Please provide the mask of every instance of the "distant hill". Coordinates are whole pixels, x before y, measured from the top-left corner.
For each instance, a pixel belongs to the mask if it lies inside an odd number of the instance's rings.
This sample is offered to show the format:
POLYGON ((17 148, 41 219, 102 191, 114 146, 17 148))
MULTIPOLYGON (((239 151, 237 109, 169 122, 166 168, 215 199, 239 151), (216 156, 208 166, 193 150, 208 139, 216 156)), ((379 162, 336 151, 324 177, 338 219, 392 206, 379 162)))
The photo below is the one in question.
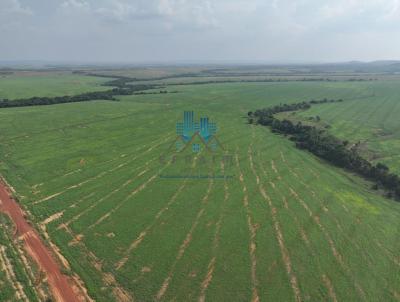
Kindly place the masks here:
POLYGON ((390 60, 385 61, 376 61, 368 62, 354 61, 339 63, 316 64, 312 64, 300 66, 296 66, 297 69, 303 68, 307 68, 311 73, 317 73, 345 72, 368 73, 391 73, 400 72, 400 61, 390 60))

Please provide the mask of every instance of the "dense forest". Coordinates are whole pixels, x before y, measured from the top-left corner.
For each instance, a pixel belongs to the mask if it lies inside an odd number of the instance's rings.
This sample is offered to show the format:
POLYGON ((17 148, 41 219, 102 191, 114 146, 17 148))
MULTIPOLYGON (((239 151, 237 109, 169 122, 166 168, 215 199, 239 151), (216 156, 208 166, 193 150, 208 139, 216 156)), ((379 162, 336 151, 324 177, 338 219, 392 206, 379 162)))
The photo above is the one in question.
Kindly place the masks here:
POLYGON ((388 167, 381 163, 374 164, 361 156, 355 146, 350 145, 348 141, 343 141, 328 133, 326 130, 315 127, 317 126, 304 125, 300 122, 294 123, 287 119, 280 120, 273 116, 277 113, 309 109, 314 104, 321 104, 331 102, 341 102, 344 100, 329 100, 325 99, 319 101, 311 100, 313 101, 290 104, 283 104, 253 112, 248 112, 248 121, 252 124, 259 124, 265 126, 269 126, 273 132, 288 135, 298 148, 307 150, 317 156, 339 167, 344 168, 368 179, 374 182, 373 190, 384 189, 387 193, 387 197, 395 198, 400 201, 400 176, 390 172, 388 167))

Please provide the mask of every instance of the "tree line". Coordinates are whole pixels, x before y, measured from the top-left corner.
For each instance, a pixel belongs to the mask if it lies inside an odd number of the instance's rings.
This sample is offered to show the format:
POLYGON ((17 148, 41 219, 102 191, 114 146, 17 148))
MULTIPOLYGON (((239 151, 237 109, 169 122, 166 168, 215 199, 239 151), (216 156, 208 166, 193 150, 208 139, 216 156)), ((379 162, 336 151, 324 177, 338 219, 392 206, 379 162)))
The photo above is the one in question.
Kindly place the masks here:
POLYGON ((272 132, 287 135, 294 141, 297 148, 307 150, 317 156, 339 167, 344 168, 357 174, 374 182, 373 189, 385 189, 387 197, 400 200, 400 177, 390 171, 388 167, 381 163, 374 164, 361 156, 356 146, 350 146, 348 141, 341 140, 330 134, 325 130, 320 129, 314 126, 304 125, 300 122, 295 123, 286 119, 280 120, 274 117, 275 113, 301 110, 305 110, 309 108, 314 104, 321 104, 331 102, 341 102, 344 100, 325 100, 304 102, 292 104, 283 104, 268 108, 248 112, 248 121, 252 124, 258 124, 271 127, 272 132))
MULTIPOLYGON (((203 85, 212 84, 247 83, 269 83, 304 82, 355 82, 372 81, 376 81, 376 79, 351 78, 345 79, 318 78, 291 78, 286 78, 264 79, 243 79, 221 80, 211 80, 192 82, 181 82, 173 83, 173 85, 203 85)), ((143 80, 137 80, 140 81, 145 81, 143 80)), ((171 77, 174 78, 176 77, 171 77)))

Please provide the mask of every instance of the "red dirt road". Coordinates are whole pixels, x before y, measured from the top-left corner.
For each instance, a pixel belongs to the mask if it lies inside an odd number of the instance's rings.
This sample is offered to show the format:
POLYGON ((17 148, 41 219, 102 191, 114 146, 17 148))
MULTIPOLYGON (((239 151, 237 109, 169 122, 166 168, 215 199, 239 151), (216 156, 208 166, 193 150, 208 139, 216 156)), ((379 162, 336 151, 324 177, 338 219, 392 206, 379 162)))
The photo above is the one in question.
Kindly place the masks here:
POLYGON ((58 263, 54 259, 50 250, 42 241, 35 229, 29 224, 25 218, 22 210, 16 201, 12 199, 6 185, 2 182, 0 182, 0 211, 8 214, 16 226, 17 234, 18 236, 22 237, 25 243, 25 248, 28 253, 36 262, 41 269, 46 275, 48 282, 50 288, 56 301, 63 302, 79 302, 78 294, 74 292, 67 277, 61 273, 58 263))

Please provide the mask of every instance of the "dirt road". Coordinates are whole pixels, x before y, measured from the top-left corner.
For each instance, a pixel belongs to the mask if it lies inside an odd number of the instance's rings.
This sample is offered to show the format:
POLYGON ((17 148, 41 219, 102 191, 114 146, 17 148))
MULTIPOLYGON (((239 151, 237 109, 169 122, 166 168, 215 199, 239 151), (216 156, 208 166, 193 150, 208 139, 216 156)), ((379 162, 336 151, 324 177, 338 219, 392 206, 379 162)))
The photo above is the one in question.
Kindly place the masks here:
POLYGON ((11 198, 8 188, 3 182, 0 182, 0 212, 6 213, 12 220, 16 226, 17 236, 23 238, 25 250, 35 260, 37 264, 46 275, 49 286, 56 301, 63 302, 78 302, 82 299, 78 299, 79 294, 75 293, 68 278, 61 273, 59 265, 55 260, 50 249, 45 245, 34 228, 28 223, 22 210, 17 202, 11 198))

